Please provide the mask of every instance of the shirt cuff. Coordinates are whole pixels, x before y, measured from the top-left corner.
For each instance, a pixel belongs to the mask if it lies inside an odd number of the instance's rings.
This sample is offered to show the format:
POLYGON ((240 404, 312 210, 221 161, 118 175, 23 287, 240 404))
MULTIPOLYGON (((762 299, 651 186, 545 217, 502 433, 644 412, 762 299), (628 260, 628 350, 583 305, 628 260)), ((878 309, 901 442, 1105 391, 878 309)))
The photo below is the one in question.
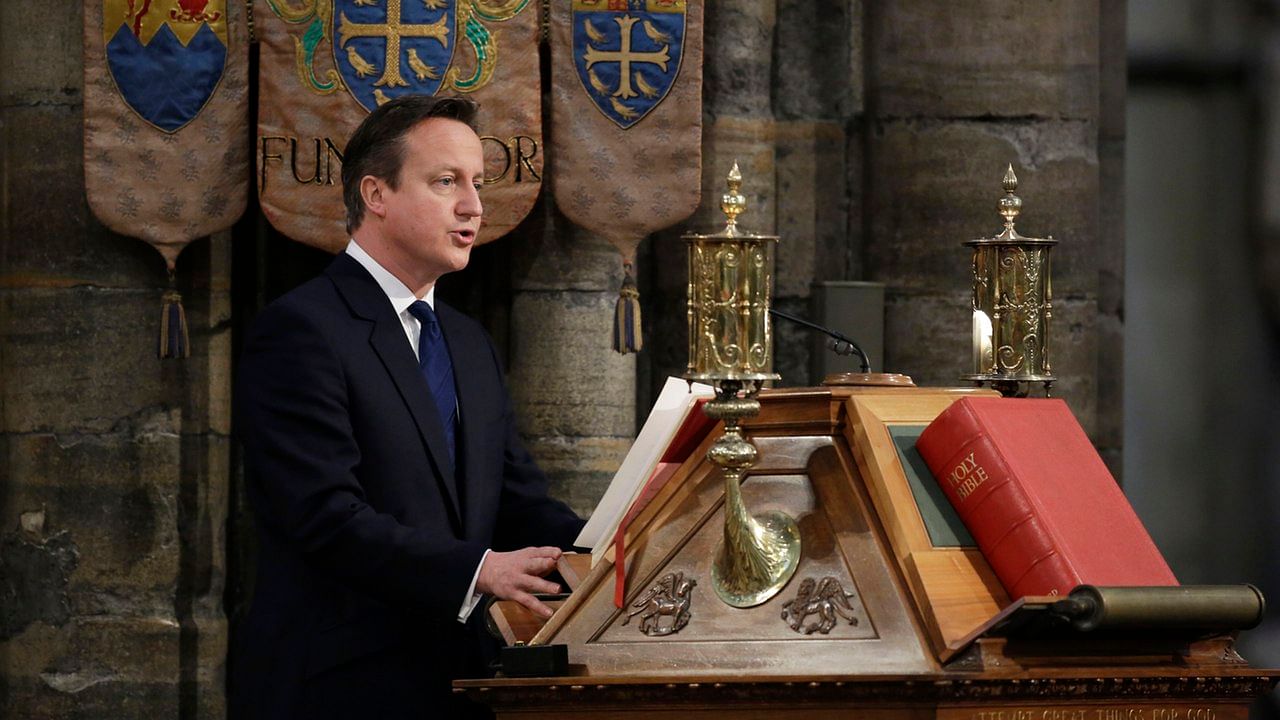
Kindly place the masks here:
POLYGON ((458 622, 462 623, 466 623, 469 617, 474 610, 483 595, 475 590, 481 568, 490 551, 486 550, 478 564, 457 617, 458 622))

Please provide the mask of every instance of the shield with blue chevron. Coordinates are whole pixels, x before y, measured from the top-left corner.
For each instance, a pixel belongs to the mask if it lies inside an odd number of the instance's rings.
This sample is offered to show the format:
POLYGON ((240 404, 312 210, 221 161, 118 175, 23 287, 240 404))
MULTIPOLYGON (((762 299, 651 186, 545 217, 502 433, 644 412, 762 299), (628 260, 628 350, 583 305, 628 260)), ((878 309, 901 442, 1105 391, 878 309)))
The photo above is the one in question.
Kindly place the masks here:
POLYGON ((686 0, 572 0, 572 43, 574 64, 583 87, 599 111, 621 128, 628 128, 637 123, 666 98, 679 73, 684 45, 686 10, 686 0))
POLYGON ((434 95, 442 86, 457 43, 457 16, 455 0, 334 0, 332 42, 334 62, 348 91, 368 111, 388 100, 405 94, 434 95))

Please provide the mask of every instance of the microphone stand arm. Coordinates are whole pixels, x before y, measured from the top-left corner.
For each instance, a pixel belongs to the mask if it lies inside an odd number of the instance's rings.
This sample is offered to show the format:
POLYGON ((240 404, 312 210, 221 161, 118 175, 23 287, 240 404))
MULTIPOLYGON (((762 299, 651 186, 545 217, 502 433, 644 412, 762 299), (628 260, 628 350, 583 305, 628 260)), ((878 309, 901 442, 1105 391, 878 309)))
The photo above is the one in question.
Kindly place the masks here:
POLYGON ((827 335, 836 341, 834 351, 839 355, 849 355, 855 352, 860 356, 861 373, 870 373, 870 364, 868 356, 855 341, 840 333, 804 319, 785 312, 770 308, 769 312, 775 316, 818 331, 827 335))

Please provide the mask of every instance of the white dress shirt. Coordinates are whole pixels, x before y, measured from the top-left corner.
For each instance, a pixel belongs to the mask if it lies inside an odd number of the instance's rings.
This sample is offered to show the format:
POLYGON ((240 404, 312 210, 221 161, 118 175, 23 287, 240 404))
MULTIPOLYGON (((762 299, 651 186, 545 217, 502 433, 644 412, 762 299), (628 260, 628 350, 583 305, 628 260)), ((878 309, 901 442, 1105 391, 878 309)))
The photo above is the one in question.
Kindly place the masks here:
MULTIPOLYGON (((373 277, 391 303, 402 325, 411 348, 417 358, 421 329, 421 322, 407 310, 418 299, 408 287, 369 255, 353 238, 349 243, 345 252, 362 265, 373 277)), ((475 588, 480 570, 490 550, 486 550, 474 574, 466 595, 461 605, 457 618, 459 622, 465 622, 473 611, 482 596, 475 588)), ((434 310, 434 285, 422 299, 434 310)))

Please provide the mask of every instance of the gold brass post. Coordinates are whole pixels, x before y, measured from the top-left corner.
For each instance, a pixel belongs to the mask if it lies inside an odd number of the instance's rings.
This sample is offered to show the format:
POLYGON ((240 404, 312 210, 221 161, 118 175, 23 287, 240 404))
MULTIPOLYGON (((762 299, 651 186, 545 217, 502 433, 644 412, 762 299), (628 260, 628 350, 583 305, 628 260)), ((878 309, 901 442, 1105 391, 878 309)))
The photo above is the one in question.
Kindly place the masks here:
POLYGON ((727 177, 728 190, 720 200, 728 222, 720 233, 684 235, 689 247, 688 321, 689 325, 689 363, 685 379, 713 384, 718 395, 703 407, 708 416, 725 422, 725 433, 714 443, 707 456, 721 469, 725 480, 725 516, 724 539, 716 553, 712 569, 713 589, 725 603, 735 607, 751 607, 767 601, 786 585, 799 563, 801 545, 798 526, 792 518, 778 511, 751 516, 741 497, 741 481, 757 459, 757 450, 743 434, 740 422, 759 413, 759 402, 755 398, 763 382, 780 378, 772 371, 772 335, 769 314, 774 248, 779 238, 745 232, 736 223, 748 205, 741 191, 742 177, 736 162, 727 177))
POLYGON ((717 398, 706 404, 705 411, 709 416, 725 422, 725 431, 708 452, 708 457, 721 468, 725 479, 724 536, 713 563, 712 573, 713 587, 722 600, 733 607, 750 607, 763 603, 782 589, 795 571, 800 555, 800 538, 798 526, 792 518, 781 512, 767 512, 753 517, 748 512, 742 499, 740 486, 743 475, 757 460, 757 449, 743 435, 739 424, 741 419, 759 413, 759 401, 751 397, 737 397, 739 383, 727 382, 719 390, 717 398))

